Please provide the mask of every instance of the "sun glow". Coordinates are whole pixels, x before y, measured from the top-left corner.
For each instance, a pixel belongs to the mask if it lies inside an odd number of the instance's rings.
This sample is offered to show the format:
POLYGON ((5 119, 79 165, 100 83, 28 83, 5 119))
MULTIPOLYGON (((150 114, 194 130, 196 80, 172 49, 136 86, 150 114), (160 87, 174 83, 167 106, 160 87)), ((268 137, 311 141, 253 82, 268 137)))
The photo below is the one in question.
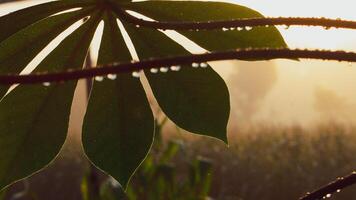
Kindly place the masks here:
MULTIPOLYGON (((356 69, 350 66, 356 66, 345 63, 303 60, 299 62, 284 60, 273 61, 276 69, 277 79, 272 87, 263 98, 259 112, 255 115, 255 119, 263 121, 271 120, 280 123, 295 123, 306 124, 321 120, 336 120, 342 122, 350 122, 355 123, 356 95, 356 69), (345 102, 338 102, 345 107, 337 110, 335 109, 340 106, 322 107, 326 110, 316 110, 316 108, 326 100, 315 94, 321 89, 329 91, 329 97, 340 97, 345 102), (333 112, 333 116, 327 115, 333 112), (342 116, 350 116, 347 118, 342 116)), ((267 1, 253 0, 235 0, 234 2, 254 9, 269 17, 323 17, 336 19, 338 18, 350 20, 356 20, 356 1, 344 0, 315 0, 311 1, 307 0, 292 1, 290 0, 271 0, 267 1)), ((303 27, 293 26, 287 29, 282 27, 278 27, 290 48, 305 48, 356 51, 356 30, 332 29, 327 30, 322 27, 303 27)), ((239 63, 242 67, 246 63, 239 63)), ((323 98, 329 98, 324 95, 323 98)))

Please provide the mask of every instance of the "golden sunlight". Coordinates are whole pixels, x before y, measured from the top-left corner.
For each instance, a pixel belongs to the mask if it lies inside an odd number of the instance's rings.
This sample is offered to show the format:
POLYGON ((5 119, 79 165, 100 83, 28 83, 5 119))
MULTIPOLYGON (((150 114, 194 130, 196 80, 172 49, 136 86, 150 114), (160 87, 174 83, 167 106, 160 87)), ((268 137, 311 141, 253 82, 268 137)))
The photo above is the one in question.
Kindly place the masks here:
MULTIPOLYGON (((280 124, 301 124, 306 125, 321 121, 324 122, 329 120, 348 123, 350 122, 355 123, 356 99, 356 66, 346 63, 315 61, 311 60, 298 62, 285 60, 278 60, 271 63, 263 62, 257 65, 265 65, 268 69, 259 68, 245 73, 245 75, 250 77, 249 81, 245 81, 246 88, 250 88, 247 85, 256 83, 265 86, 265 91, 261 87, 253 92, 240 88, 240 91, 245 92, 247 96, 246 101, 255 103, 253 113, 243 113, 237 117, 242 119, 246 116, 251 116, 252 121, 267 122, 274 122, 280 124), (335 98, 341 101, 327 104, 329 106, 323 105, 331 98, 335 98), (264 75, 269 76, 274 73, 275 79, 260 78, 264 75), (323 95, 319 95, 320 91, 328 91, 323 95), (260 99, 254 100, 256 96, 260 99), (261 80, 264 84, 258 83, 261 80), (260 74, 255 77, 255 74, 260 74), (271 86, 266 87, 266 84, 271 86)), ((260 12, 266 16, 275 17, 283 16, 314 17, 339 18, 343 19, 356 20, 356 13, 354 9, 356 6, 356 1, 344 0, 335 1, 323 0, 304 0, 296 1, 274 0, 265 1, 255 0, 235 0, 234 2, 254 9, 260 12)), ((356 51, 356 36, 355 31, 351 30, 335 29, 326 30, 320 27, 302 27, 294 26, 287 29, 284 27, 278 27, 290 48, 300 48, 323 49, 356 51)), ((243 62, 239 62, 240 68, 253 66, 256 64, 243 62)), ((242 100, 238 100, 238 105, 235 105, 236 109, 245 104, 242 100)), ((239 95, 239 90, 235 92, 239 95)), ((231 89, 234 90, 232 85, 231 89)))

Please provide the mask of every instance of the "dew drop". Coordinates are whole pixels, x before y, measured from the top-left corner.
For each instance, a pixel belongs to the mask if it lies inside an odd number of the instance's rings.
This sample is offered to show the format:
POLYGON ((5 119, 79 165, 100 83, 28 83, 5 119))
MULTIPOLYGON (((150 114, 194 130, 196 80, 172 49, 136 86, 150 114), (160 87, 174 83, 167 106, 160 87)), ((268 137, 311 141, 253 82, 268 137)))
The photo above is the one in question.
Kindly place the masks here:
POLYGON ((199 67, 199 63, 192 63, 192 67, 194 68, 198 68, 199 67))
POLYGON ((203 68, 209 67, 208 66, 208 64, 206 63, 200 63, 200 67, 203 68))
POLYGON ((270 26, 269 25, 265 25, 265 28, 269 28, 270 26))
POLYGON ((247 31, 249 31, 253 29, 254 28, 250 26, 246 26, 245 29, 247 31))
POLYGON ((174 65, 169 68, 173 71, 179 71, 181 68, 182 67, 178 65, 174 65))
POLYGON ((222 30, 223 31, 228 31, 230 29, 228 28, 223 27, 222 30))
POLYGON ((169 71, 169 68, 167 67, 160 67, 160 72, 161 72, 165 73, 169 71))
POLYGON ((237 28, 231 27, 230 30, 232 31, 236 29, 237 28))
POLYGON ((336 191, 337 193, 341 192, 341 189, 339 189, 336 191))
POLYGON ((136 28, 140 28, 140 25, 135 25, 136 28))
POLYGON ((104 80, 104 77, 102 76, 96 76, 95 78, 95 82, 96 81, 100 82, 104 80))
POLYGON ((45 85, 47 87, 51 85, 51 83, 49 82, 44 82, 42 83, 44 87, 45 85))
POLYGON ((109 74, 108 73, 107 78, 111 80, 115 80, 117 77, 117 75, 115 74, 109 74))
POLYGON ((332 195, 331 194, 327 194, 326 197, 326 198, 330 198, 332 195))
POLYGON ((245 29, 242 27, 237 27, 237 31, 243 31, 245 29))
POLYGON ((159 70, 156 68, 151 68, 150 71, 152 73, 158 73, 159 70))
POLYGON ((132 73, 132 77, 136 78, 140 78, 140 71, 133 71, 132 73))

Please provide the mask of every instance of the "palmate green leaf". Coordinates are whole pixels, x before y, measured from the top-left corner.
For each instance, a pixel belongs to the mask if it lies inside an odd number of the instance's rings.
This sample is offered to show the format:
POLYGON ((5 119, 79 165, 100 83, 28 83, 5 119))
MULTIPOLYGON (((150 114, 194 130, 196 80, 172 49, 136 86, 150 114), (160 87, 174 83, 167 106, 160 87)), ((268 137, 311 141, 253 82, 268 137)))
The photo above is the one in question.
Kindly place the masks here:
MULTIPOLYGON (((153 141, 154 125, 153 115, 148 102, 146 95, 139 79, 134 78, 130 74, 118 74, 115 80, 106 79, 101 82, 95 81, 91 92, 90 99, 83 125, 83 143, 85 151, 90 160, 98 167, 104 170, 126 187, 131 176, 146 156, 150 148, 153 141)), ((98 64, 104 64, 116 62, 130 61, 131 57, 119 29, 115 18, 109 13, 104 20, 104 29, 103 36, 99 53, 98 64)))
MULTIPOLYGON (((7 38, 7 39, 0 43, 0 73, 20 73, 33 58, 51 41, 63 31, 75 22, 86 16, 92 9, 84 9, 82 10, 76 11, 47 18, 31 25, 7 38)), ((0 100, 8 90, 9 86, 0 86, 0 100)))
MULTIPOLYGON (((150 85, 157 100, 160 106, 167 116, 175 123, 182 128, 191 132, 214 137, 227 142, 226 128, 230 110, 229 97, 227 86, 223 80, 211 67, 203 68, 194 68, 187 66, 183 66, 179 72, 171 71, 167 73, 162 73, 154 74, 147 70, 145 72, 150 85)), ((156 30, 144 28, 136 28, 132 25, 127 24, 125 27, 131 38, 138 54, 143 59, 153 57, 159 57, 173 55, 179 55, 190 54, 184 48, 172 40, 168 38, 162 33, 156 30)))
MULTIPOLYGON (((4 97, 0 103, 0 188, 3 188, 12 182, 25 177, 39 170, 49 163, 57 154, 63 144, 66 137, 72 99, 76 85, 76 81, 72 81, 61 84, 53 84, 48 87, 41 85, 21 85, 14 89, 14 91, 4 97)), ((99 19, 93 17, 68 37, 39 65, 36 71, 51 71, 68 69, 68 67, 80 69, 83 65, 84 60, 95 29, 99 19)))
MULTIPOLYGON (((136 2, 128 4, 125 4, 125 8, 139 13, 159 21, 203 21, 226 20, 245 18, 264 17, 259 13, 249 8, 234 4, 218 2, 188 1, 146 1, 142 2, 136 2)), ((255 27, 250 31, 229 31, 217 30, 195 31, 178 31, 204 48, 211 51, 223 50, 241 48, 258 48, 267 47, 274 48, 287 47, 280 33, 275 27, 271 26, 272 27, 255 27)))

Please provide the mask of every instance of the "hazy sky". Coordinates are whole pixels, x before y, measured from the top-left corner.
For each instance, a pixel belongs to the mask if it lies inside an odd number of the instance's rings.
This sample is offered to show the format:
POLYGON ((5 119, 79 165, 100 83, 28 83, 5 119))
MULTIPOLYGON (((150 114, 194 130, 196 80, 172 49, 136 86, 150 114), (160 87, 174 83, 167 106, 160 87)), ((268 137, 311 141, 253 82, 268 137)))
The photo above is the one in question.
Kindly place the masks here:
MULTIPOLYGON (((356 108, 356 63, 351 67, 347 63, 310 61, 303 61, 299 62, 284 60, 277 60, 268 62, 230 62, 232 67, 228 70, 219 70, 226 79, 234 80, 229 82, 232 98, 234 120, 243 121, 250 121, 284 123, 292 124, 296 123, 307 124, 316 120, 328 120, 332 117, 336 120, 356 122, 355 114, 356 108)), ((301 0, 297 1, 287 0, 235 0, 234 2, 253 8, 266 16, 285 16, 326 17, 356 20, 356 0, 301 0)), ((355 31, 317 28, 309 27, 291 27, 287 30, 279 26, 281 32, 290 48, 304 48, 339 49, 356 51, 356 36, 355 31)), ((19 4, 6 4, 0 7, 0 16, 19 7, 24 7, 27 3, 19 4)), ((41 1, 35 0, 36 4, 41 1)))
MULTIPOLYGON (((356 100, 356 74, 355 63, 352 68, 348 63, 309 61, 298 62, 283 60, 274 61, 277 69, 277 81, 273 88, 266 97, 262 107, 261 112, 257 118, 263 120, 269 120, 273 119, 277 122, 302 123, 307 123, 318 119, 325 120, 331 116, 325 113, 335 112, 334 117, 341 121, 345 120, 355 122, 356 100), (338 105, 328 106, 319 106, 332 98, 336 98, 342 101, 338 105), (327 94, 319 95, 320 90, 327 91, 327 94)), ((316 17, 343 18, 342 19, 356 20, 356 13, 354 9, 356 6, 356 1, 350 0, 301 0, 297 1, 285 0, 270 0, 266 1, 256 0, 236 0, 235 2, 255 9, 267 16, 293 16, 316 17)), ((315 48, 356 51, 356 31, 337 29, 325 30, 322 28, 300 27, 290 27, 289 29, 279 28, 290 48, 315 48)))

